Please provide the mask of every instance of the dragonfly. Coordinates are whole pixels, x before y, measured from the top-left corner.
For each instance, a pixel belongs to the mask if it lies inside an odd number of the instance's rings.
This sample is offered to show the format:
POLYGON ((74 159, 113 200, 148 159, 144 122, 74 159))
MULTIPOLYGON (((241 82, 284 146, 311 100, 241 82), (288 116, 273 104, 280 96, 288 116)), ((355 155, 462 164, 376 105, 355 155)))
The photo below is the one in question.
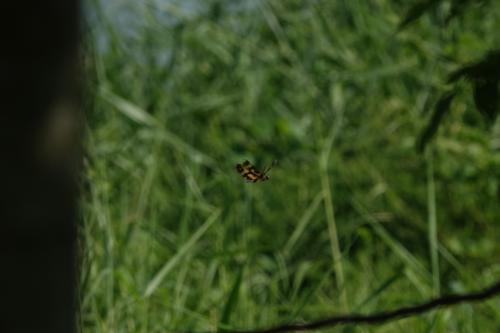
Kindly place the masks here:
POLYGON ((251 182, 255 183, 261 181, 265 181, 269 179, 269 176, 266 175, 269 170, 275 165, 277 164, 277 160, 274 160, 271 165, 266 168, 262 172, 257 170, 254 165, 252 165, 247 159, 241 164, 237 164, 236 167, 237 172, 241 174, 247 181, 247 182, 251 182))

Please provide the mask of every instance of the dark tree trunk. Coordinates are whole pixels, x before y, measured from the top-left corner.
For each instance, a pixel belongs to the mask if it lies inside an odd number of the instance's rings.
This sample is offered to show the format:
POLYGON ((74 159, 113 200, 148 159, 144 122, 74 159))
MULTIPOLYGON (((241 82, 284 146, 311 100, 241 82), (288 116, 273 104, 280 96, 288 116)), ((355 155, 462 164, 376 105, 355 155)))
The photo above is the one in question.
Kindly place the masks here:
POLYGON ((78 177, 80 156, 79 141, 78 52, 80 3, 76 0, 28 1, 3 1, 0 7, 0 41, 2 45, 0 55, 0 306, 0 332, 75 332, 75 289, 76 273, 75 247, 76 241, 75 225, 77 213, 78 177))

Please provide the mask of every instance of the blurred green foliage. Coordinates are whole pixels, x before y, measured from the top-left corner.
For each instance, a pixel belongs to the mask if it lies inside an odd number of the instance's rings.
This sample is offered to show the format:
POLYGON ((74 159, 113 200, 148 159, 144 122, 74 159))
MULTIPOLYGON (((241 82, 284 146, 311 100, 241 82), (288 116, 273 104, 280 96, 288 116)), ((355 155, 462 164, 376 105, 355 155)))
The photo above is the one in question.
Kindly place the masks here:
MULTIPOLYGON (((409 4, 399 0, 307 1, 94 1, 87 4, 87 28, 84 61, 88 83, 86 99, 86 146, 84 194, 82 199, 80 325, 83 332, 158 332, 224 330, 260 327, 290 321, 302 321, 348 311, 370 312, 412 304, 439 294, 477 289, 499 277, 500 233, 500 124, 497 119, 491 130, 477 111, 467 85, 457 93, 445 118, 425 154, 418 154, 414 146, 427 123, 428 112, 446 88, 447 73, 482 56, 488 50, 500 44, 500 2, 466 11, 449 22, 445 30, 440 23, 450 11, 444 5, 397 33, 397 28, 409 4), (246 184, 233 167, 247 158, 261 168, 278 158, 280 164, 272 169, 269 182, 246 184)), ((481 305, 465 305, 376 327, 349 327, 328 330, 348 332, 494 332, 500 321, 500 300, 494 299, 481 305)))

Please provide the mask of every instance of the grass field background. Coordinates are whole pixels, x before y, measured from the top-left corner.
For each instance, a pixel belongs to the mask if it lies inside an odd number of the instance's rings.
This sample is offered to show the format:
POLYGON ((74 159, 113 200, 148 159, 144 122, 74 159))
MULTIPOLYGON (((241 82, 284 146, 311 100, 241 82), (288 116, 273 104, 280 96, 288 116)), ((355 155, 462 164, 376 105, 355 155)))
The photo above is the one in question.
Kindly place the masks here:
MULTIPOLYGON (((474 6, 444 27, 446 2, 397 34, 397 26, 410 4, 404 1, 328 1, 97 1, 86 3, 85 73, 87 77, 85 174, 81 224, 80 325, 82 332, 175 332, 254 328, 292 321, 299 322, 351 311, 367 313, 413 304, 439 295, 476 290, 500 278, 500 121, 489 125, 476 110, 466 83, 425 154, 416 153, 415 143, 428 120, 433 103, 445 87, 447 73, 500 45, 500 3, 492 0, 488 6, 474 6), (278 159, 266 183, 246 184, 234 167, 246 158, 261 168, 278 159)), ((322 331, 344 332, 497 332, 500 325, 500 298, 475 305, 464 305, 378 326, 345 326, 322 331)))

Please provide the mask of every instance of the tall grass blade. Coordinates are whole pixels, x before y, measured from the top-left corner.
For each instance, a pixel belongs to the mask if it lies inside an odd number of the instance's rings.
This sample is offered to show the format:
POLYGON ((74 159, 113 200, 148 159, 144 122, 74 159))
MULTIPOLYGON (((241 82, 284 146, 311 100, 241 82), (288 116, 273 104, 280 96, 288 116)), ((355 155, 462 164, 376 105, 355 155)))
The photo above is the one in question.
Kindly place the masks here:
POLYGON ((190 250, 209 228, 218 218, 221 213, 221 209, 217 209, 211 214, 205 222, 192 236, 179 250, 171 259, 167 261, 148 284, 144 293, 144 297, 148 297, 156 290, 159 285, 167 275, 186 254, 190 250))
POLYGON ((238 272, 235 280, 233 284, 225 305, 223 310, 221 318, 219 322, 219 332, 223 332, 227 330, 223 327, 226 327, 229 325, 231 316, 236 308, 238 303, 240 287, 241 286, 244 269, 245 266, 241 266, 238 272))
POLYGON ((300 237, 304 232, 312 217, 317 210, 322 200, 324 200, 324 195, 322 191, 315 196, 313 200, 300 219, 295 229, 285 245, 283 252, 286 257, 290 255, 293 248, 300 237))
POLYGON ((395 282, 400 278, 403 276, 402 271, 403 270, 399 270, 399 271, 390 277, 386 280, 366 298, 364 300, 354 307, 353 311, 355 312, 360 310, 364 307, 369 303, 376 299, 380 295, 387 289, 395 282))
POLYGON ((440 292, 440 284, 438 243, 437 234, 436 200, 434 176, 434 171, 432 150, 428 150, 426 155, 427 165, 427 195, 428 217, 428 231, 429 249, 431 258, 431 262, 433 282, 433 290, 434 296, 439 296, 440 292))
POLYGON ((343 102, 342 91, 339 85, 333 87, 331 94, 332 107, 337 113, 337 118, 335 124, 331 130, 324 146, 320 158, 320 180, 324 198, 325 212, 327 222, 334 268, 338 288, 340 295, 340 302, 344 311, 348 310, 347 294, 345 288, 345 282, 342 261, 342 256, 339 243, 333 200, 331 192, 330 177, 328 173, 329 159, 335 138, 339 134, 342 123, 343 102))
POLYGON ((108 89, 101 86, 100 92, 100 96, 116 108, 120 112, 128 118, 133 121, 141 125, 152 126, 158 125, 156 119, 140 107, 133 103, 115 94, 108 89))
POLYGON ((430 275, 424 265, 404 247, 401 243, 394 239, 376 219, 363 208, 359 202, 353 201, 354 207, 370 225, 377 234, 412 271, 418 278, 419 285, 427 285, 430 280, 430 275))

